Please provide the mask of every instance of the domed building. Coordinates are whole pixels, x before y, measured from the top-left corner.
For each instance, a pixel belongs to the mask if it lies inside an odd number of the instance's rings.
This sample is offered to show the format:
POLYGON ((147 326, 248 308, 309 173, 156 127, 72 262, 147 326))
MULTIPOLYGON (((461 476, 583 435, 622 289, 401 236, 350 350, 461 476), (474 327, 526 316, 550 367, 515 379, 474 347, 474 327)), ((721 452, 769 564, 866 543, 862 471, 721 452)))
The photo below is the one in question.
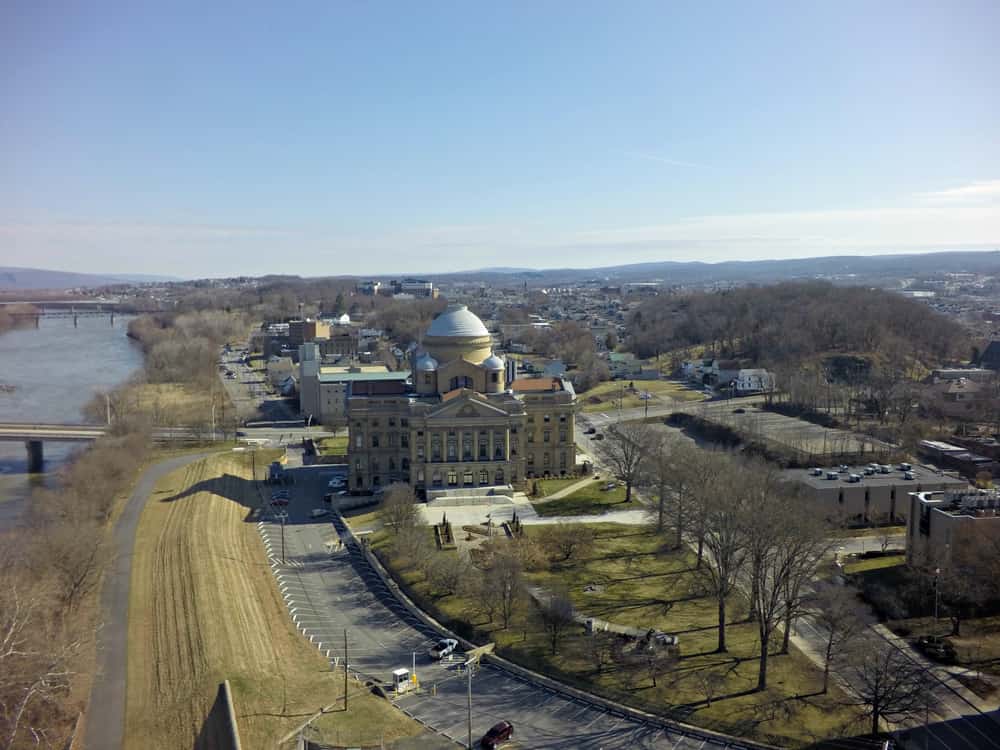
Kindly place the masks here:
POLYGON ((566 476, 575 470, 574 415, 576 397, 571 385, 558 377, 516 379, 514 366, 492 351, 492 337, 483 322, 464 305, 452 304, 432 321, 419 346, 411 352, 411 383, 362 389, 348 397, 350 490, 365 493, 398 481, 410 482, 418 492, 469 487, 511 486, 534 476, 566 476))

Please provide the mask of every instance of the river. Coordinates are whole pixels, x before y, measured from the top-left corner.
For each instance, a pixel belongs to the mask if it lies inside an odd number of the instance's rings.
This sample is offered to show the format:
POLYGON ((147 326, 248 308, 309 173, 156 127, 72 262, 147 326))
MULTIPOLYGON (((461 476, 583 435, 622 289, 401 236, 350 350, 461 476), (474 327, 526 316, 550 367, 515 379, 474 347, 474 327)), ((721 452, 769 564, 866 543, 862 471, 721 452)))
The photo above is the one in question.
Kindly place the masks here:
MULTIPOLYGON (((0 390, 0 422, 79 423, 84 422, 83 407, 95 394, 121 384, 142 366, 142 352, 138 345, 125 335, 130 317, 116 315, 113 327, 107 317, 80 317, 76 329, 71 318, 47 318, 42 316, 39 328, 19 328, 0 335, 0 385, 15 386, 13 391, 0 390)), ((85 445, 45 442, 45 474, 28 475, 26 448, 20 441, 0 441, 0 530, 13 525, 23 509, 32 487, 52 483, 55 470, 85 445)))

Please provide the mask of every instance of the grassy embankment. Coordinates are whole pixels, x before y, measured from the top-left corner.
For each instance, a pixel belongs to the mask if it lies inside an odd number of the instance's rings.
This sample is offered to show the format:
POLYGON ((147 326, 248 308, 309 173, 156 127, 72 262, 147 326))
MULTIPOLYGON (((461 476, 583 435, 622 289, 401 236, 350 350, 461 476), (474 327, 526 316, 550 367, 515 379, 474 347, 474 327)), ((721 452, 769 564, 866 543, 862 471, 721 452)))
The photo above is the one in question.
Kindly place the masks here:
MULTIPOLYGON (((706 592, 690 551, 664 551, 660 539, 645 530, 611 524, 597 524, 597 545, 582 558, 526 574, 529 581, 547 587, 567 585, 578 611, 639 628, 652 627, 679 634, 683 654, 678 666, 658 676, 655 688, 649 676, 636 669, 623 670, 610 663, 598 668, 590 655, 590 637, 574 627, 553 656, 531 604, 524 601, 507 629, 483 614, 473 591, 444 596, 435 596, 421 571, 405 559, 391 557, 391 537, 383 530, 373 535, 373 545, 422 607, 481 642, 495 641, 501 654, 524 665, 561 678, 574 685, 652 711, 725 732, 789 746, 805 746, 818 738, 848 734, 858 728, 856 713, 844 706, 845 698, 836 688, 820 696, 821 672, 797 649, 785 656, 771 655, 768 690, 755 693, 758 654, 756 625, 745 621, 746 602, 739 596, 729 602, 728 653, 716 653, 717 605, 706 592), (705 684, 712 684, 712 700, 707 700, 705 684)), ((374 516, 370 513, 352 519, 352 524, 370 525, 374 516)), ((527 530, 531 539, 544 532, 537 526, 527 530)))
POLYGON ((622 409, 642 408, 647 403, 638 395, 645 391, 650 393, 652 397, 648 402, 650 407, 660 406, 672 399, 679 401, 696 401, 704 399, 704 395, 675 381, 664 380, 654 381, 639 381, 618 380, 614 381, 606 381, 578 395, 578 400, 582 407, 583 412, 600 412, 618 408, 618 401, 622 400, 622 409), (635 392, 628 389, 629 381, 635 384, 635 392))
POLYGON ((626 504, 625 499, 625 487, 620 485, 611 490, 601 490, 608 480, 603 478, 591 482, 583 487, 561 498, 532 503, 539 516, 597 515, 612 511, 642 509, 642 504, 634 497, 626 504))
MULTIPOLYGON (((247 455, 230 454, 200 461, 163 479, 157 486, 141 518, 136 539, 130 606, 125 747, 130 748, 164 748, 193 747, 204 726, 218 683, 230 679, 242 740, 246 748, 270 748, 321 708, 342 701, 343 676, 332 673, 326 660, 297 632, 284 607, 251 514, 254 492, 247 455)), ((421 727, 352 680, 348 713, 336 709, 313 724, 326 740, 349 744, 366 744, 421 733, 421 727)))

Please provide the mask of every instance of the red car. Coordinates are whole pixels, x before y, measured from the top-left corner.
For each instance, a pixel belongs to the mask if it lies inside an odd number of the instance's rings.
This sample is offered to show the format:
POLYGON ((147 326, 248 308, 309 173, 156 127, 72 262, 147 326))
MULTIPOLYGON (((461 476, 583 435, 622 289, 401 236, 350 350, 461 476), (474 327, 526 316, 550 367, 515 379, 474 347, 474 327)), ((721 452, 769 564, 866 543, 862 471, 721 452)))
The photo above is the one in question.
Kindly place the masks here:
POLYGON ((483 737, 480 742, 480 746, 485 750, 494 750, 499 747, 503 743, 509 740, 513 737, 514 729, 512 724, 507 721, 501 721, 490 729, 483 737))

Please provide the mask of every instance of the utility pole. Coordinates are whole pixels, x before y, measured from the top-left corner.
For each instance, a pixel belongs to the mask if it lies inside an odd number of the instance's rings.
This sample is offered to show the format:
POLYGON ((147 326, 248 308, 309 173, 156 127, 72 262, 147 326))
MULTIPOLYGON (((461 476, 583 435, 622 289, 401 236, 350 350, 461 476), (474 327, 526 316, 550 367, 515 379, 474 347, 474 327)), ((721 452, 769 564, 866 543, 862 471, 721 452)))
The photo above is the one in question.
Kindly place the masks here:
POLYGON ((287 512, 281 511, 278 516, 281 524, 281 558, 282 564, 285 564, 285 521, 287 518, 287 512))
POLYGON ((112 421, 111 413, 110 394, 105 392, 106 408, 106 422, 109 427, 112 421))
POLYGON ((471 660, 466 663, 467 681, 467 704, 468 726, 468 750, 473 750, 472 729, 472 677, 471 660))
POLYGON ((345 627, 344 632, 344 710, 347 711, 348 705, 348 651, 347 630, 345 627))

